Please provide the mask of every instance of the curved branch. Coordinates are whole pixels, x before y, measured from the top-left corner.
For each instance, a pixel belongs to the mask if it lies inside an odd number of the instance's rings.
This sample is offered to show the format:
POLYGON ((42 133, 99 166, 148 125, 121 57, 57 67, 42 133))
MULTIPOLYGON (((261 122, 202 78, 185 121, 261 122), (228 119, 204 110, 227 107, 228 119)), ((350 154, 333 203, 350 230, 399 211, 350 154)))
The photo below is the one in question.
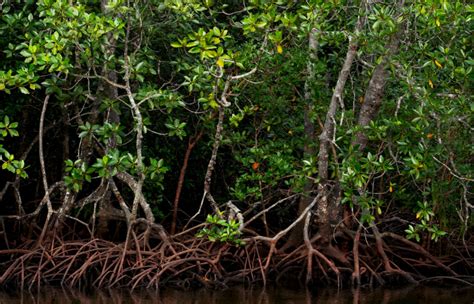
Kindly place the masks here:
POLYGON ((46 219, 43 228, 42 232, 38 240, 38 244, 41 243, 46 233, 53 210, 51 202, 49 196, 49 190, 46 172, 44 157, 44 148, 43 141, 44 127, 44 123, 46 111, 50 97, 50 95, 46 95, 44 100, 40 118, 39 131, 38 140, 39 138, 39 155, 40 167, 42 176, 42 180, 45 193, 44 200, 46 201, 47 209, 48 210, 46 219))

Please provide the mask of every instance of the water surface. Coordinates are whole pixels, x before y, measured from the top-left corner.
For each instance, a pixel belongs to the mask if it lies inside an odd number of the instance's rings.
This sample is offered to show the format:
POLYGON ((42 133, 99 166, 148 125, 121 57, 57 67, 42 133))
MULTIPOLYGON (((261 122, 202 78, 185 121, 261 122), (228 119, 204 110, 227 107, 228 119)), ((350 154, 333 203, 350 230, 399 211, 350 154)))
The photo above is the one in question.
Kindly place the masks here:
POLYGON ((46 288, 36 292, 28 292, 16 293, 5 291, 0 291, 0 304, 61 304, 78 303, 111 304, 134 303, 141 304, 152 303, 175 304, 235 304, 248 303, 252 304, 315 303, 342 304, 348 303, 355 304, 380 304, 414 304, 418 303, 443 304, 449 303, 462 304, 474 304, 474 288, 434 288, 417 286, 400 289, 383 289, 339 290, 331 289, 293 290, 282 288, 254 288, 234 287, 223 290, 205 290, 185 291, 169 289, 164 289, 159 291, 143 291, 131 293, 123 290, 111 290, 87 292, 76 290, 66 290, 54 288, 46 288))

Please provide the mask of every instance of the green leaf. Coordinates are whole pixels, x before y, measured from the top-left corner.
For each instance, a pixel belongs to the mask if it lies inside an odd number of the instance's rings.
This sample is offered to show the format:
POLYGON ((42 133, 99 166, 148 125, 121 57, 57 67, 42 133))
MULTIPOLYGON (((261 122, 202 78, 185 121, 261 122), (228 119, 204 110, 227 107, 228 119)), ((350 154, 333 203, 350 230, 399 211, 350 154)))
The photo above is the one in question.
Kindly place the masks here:
POLYGON ((23 87, 19 87, 20 92, 24 94, 29 94, 29 92, 27 88, 23 87))
POLYGON ((19 53, 24 57, 31 57, 32 54, 26 50, 23 50, 19 53))
POLYGON ((8 131, 10 135, 10 136, 15 137, 19 136, 19 134, 16 130, 12 129, 9 129, 8 131))

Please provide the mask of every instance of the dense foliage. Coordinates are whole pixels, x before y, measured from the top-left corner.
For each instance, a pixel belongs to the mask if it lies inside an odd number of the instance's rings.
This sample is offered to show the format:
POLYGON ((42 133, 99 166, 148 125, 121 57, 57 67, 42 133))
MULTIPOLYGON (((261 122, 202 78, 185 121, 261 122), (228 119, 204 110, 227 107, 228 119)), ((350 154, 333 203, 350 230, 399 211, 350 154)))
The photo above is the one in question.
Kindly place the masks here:
MULTIPOLYGON (((252 233, 270 237, 290 226, 286 246, 297 246, 309 231, 321 236, 325 247, 337 229, 356 231, 392 231, 426 247, 442 238, 466 240, 472 227, 474 153, 473 51, 472 36, 474 7, 467 1, 428 0, 418 1, 300 1, 280 0, 270 1, 154 0, 144 1, 106 0, 73 1, 59 0, 21 1, 7 0, 0 3, 0 143, 0 218, 20 220, 33 216, 41 241, 53 227, 60 230, 65 222, 76 222, 76 234, 83 236, 82 230, 106 239, 126 240, 141 217, 151 226, 159 224, 173 234, 191 224, 204 223, 196 236, 243 247, 252 233)), ((20 227, 9 223, 6 233, 23 233, 20 227)))

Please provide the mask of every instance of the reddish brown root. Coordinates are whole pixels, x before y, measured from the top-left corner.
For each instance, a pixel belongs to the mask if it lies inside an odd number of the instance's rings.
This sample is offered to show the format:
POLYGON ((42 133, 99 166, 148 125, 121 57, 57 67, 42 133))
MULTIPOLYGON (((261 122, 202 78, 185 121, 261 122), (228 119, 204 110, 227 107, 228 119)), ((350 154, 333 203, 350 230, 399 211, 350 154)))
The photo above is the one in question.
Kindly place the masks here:
POLYGON ((100 239, 63 241, 58 235, 37 247, 34 241, 26 242, 21 248, 0 250, 0 285, 9 284, 27 288, 37 288, 45 282, 70 287, 92 286, 97 288, 112 287, 126 287, 132 289, 142 287, 157 287, 167 284, 185 288, 198 285, 209 287, 218 287, 235 282, 261 283, 292 281, 299 272, 303 283, 320 282, 327 284, 358 285, 382 285, 387 282, 400 281, 415 283, 419 281, 440 280, 450 277, 452 282, 472 284, 472 260, 468 258, 460 258, 454 255, 443 260, 438 259, 420 246, 393 233, 381 233, 375 228, 372 235, 362 233, 361 228, 354 232, 348 232, 347 242, 352 241, 352 248, 346 255, 349 265, 326 253, 327 248, 321 237, 310 238, 309 224, 310 220, 310 212, 305 219, 305 229, 304 244, 287 254, 277 250, 277 242, 265 237, 254 239, 241 248, 227 244, 213 243, 205 239, 196 239, 194 230, 163 240, 151 246, 146 232, 137 235, 132 231, 127 247, 122 243, 116 243, 100 239), (461 276, 452 267, 467 270, 461 276), (385 243, 383 238, 389 238, 393 242, 385 243))

